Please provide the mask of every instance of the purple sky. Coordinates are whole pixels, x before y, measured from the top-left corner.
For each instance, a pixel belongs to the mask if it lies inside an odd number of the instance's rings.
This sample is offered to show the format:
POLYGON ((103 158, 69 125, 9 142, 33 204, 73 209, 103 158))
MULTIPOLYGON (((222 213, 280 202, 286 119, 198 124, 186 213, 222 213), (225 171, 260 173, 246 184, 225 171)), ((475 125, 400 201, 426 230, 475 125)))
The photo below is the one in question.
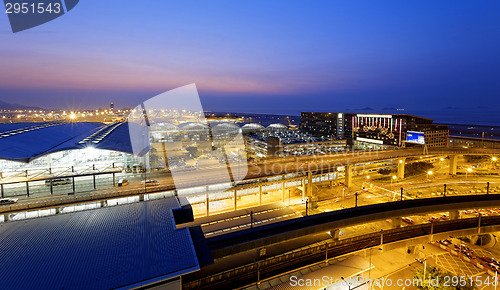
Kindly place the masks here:
POLYGON ((10 30, 6 14, 0 18, 0 99, 6 102, 69 109, 103 107, 113 102, 119 107, 130 107, 161 92, 196 82, 205 110, 251 112, 269 112, 297 114, 302 110, 341 111, 347 108, 388 107, 415 109, 480 106, 500 107, 500 2, 494 0, 476 1, 284 1, 150 1, 87 1, 81 2, 66 15, 36 28, 14 34, 10 30))

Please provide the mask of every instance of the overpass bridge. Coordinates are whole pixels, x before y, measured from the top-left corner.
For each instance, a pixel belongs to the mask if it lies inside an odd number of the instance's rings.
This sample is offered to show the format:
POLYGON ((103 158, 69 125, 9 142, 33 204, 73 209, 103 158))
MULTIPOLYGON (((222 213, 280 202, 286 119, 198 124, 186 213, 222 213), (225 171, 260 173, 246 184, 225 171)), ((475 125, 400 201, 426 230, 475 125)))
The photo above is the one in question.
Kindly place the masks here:
POLYGON ((397 178, 400 179, 404 178, 404 171, 407 158, 419 158, 425 156, 449 156, 450 174, 455 175, 457 171, 458 156, 465 155, 491 155, 493 156, 500 155, 500 149, 483 149, 473 148, 467 149, 463 148, 431 148, 425 153, 420 149, 413 148, 409 149, 405 149, 385 151, 356 151, 333 155, 306 157, 269 159, 264 161, 260 165, 261 168, 270 165, 273 172, 277 172, 278 164, 284 164, 285 171, 293 167, 287 167, 291 161, 301 165, 294 168, 304 172, 315 171, 334 171, 341 167, 345 167, 345 185, 349 188, 352 184, 352 180, 353 170, 357 165, 392 159, 398 159, 397 178))
POLYGON ((388 251, 398 248, 406 248, 410 252, 415 252, 417 246, 430 242, 447 238, 451 235, 456 236, 471 236, 481 234, 492 233, 500 231, 500 216, 489 216, 481 218, 481 227, 478 228, 479 218, 470 218, 444 221, 433 225, 428 223, 386 230, 387 231, 364 234, 349 238, 340 240, 321 242, 275 255, 262 257, 258 260, 239 266, 230 266, 226 270, 202 267, 200 271, 183 276, 183 289, 212 289, 216 288, 227 289, 243 289, 260 282, 269 281, 277 277, 283 277, 284 274, 298 271, 304 268, 325 263, 332 259, 337 259, 353 254, 368 257, 371 253, 371 249, 375 247, 382 251, 388 251))
POLYGON ((332 232, 334 237, 340 228, 391 218, 399 218, 403 216, 434 212, 448 211, 452 220, 458 219, 458 211, 464 209, 500 207, 500 194, 490 194, 488 195, 476 195, 430 198, 400 201, 376 204, 323 213, 275 223, 209 238, 206 240, 214 258, 218 258, 250 250, 261 248, 284 241, 322 232, 332 232))
MULTIPOLYGON (((150 194, 166 192, 168 196, 189 196, 191 204, 204 204, 207 215, 211 214, 211 204, 222 199, 233 199, 235 211, 238 207, 238 201, 242 196, 250 194, 258 194, 258 205, 263 205, 263 193, 278 193, 283 202, 292 188, 301 188, 303 198, 307 196, 312 196, 312 184, 320 182, 328 182, 332 185, 335 180, 343 180, 346 187, 352 186, 352 178, 356 172, 362 172, 368 169, 376 170, 385 166, 397 166, 398 170, 397 176, 403 179, 405 164, 409 162, 408 158, 417 158, 421 160, 435 156, 449 156, 450 174, 456 174, 458 155, 500 155, 500 149, 488 149, 432 148, 424 155, 422 150, 413 148, 388 151, 357 151, 331 155, 277 158, 264 160, 249 166, 247 176, 245 180, 236 184, 221 184, 225 181, 219 180, 220 172, 228 169, 221 167, 217 169, 201 170, 185 172, 182 179, 175 182, 165 173, 165 179, 160 179, 161 186, 147 189, 150 194), (193 179, 195 173, 197 178, 193 179)), ((69 204, 102 201, 111 198, 139 195, 139 201, 144 199, 144 194, 140 188, 135 189, 115 188, 78 193, 73 189, 74 195, 68 196, 59 195, 40 197, 33 199, 20 200, 16 205, 0 207, 0 213, 5 213, 41 208, 62 206, 69 204)), ((48 179, 35 178, 20 182, 26 187, 25 195, 29 196, 29 183, 48 179)), ((150 178, 159 178, 159 173, 149 174, 150 178)), ((6 194, 2 191, 2 197, 11 197, 6 194)), ((3 190, 3 185, 0 181, 0 186, 3 190)))

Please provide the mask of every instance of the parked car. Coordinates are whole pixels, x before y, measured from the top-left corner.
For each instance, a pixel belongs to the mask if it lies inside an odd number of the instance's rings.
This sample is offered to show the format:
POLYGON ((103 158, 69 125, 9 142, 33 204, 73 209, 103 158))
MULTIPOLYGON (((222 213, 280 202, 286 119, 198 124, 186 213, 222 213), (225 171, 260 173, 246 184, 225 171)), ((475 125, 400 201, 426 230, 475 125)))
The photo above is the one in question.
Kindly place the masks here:
POLYGON ((119 188, 121 186, 125 186, 129 184, 128 180, 126 179, 120 179, 118 183, 119 188))

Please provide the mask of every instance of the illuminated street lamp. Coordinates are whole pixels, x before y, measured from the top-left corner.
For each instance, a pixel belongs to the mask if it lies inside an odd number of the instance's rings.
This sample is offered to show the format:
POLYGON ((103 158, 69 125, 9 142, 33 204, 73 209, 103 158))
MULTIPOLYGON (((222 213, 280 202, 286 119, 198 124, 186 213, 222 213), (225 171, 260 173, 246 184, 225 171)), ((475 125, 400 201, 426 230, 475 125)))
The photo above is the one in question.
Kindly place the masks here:
POLYGON ((440 158, 440 161, 444 161, 444 158, 440 158))
MULTIPOLYGON (((370 179, 370 177, 368 174, 366 177, 367 182, 366 180, 366 182, 369 186, 370 185, 370 181, 369 183, 370 179)), ((365 189, 365 183, 364 181, 363 184, 363 189, 365 189)), ((370 187, 371 189, 371 186, 370 187)))
POLYGON ((468 176, 469 171, 470 172, 472 172, 472 168, 468 168, 466 172, 466 180, 468 176))
POLYGON ((430 180, 430 175, 434 174, 433 173, 432 171, 428 171, 427 174, 427 180, 430 180))
MULTIPOLYGON (((493 163, 497 161, 497 157, 492 157, 491 160, 491 169, 493 169, 494 168, 494 164, 493 163)), ((496 166, 496 163, 495 164, 496 166)))
POLYGON ((394 179, 394 182, 397 178, 397 176, 395 175, 393 175, 391 181, 391 185, 394 179))

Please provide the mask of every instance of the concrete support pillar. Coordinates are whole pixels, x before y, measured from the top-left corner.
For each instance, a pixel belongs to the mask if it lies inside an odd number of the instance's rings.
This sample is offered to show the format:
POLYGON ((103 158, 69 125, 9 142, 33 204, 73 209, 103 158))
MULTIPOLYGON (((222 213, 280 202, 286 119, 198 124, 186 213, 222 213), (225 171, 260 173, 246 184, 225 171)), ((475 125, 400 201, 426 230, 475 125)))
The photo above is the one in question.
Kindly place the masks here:
POLYGON ((451 220, 454 220, 459 219, 460 215, 458 210, 453 210, 455 211, 450 211, 449 214, 451 220))
POLYGON ((60 213, 60 209, 61 208, 57 207, 55 209, 55 214, 59 214, 60 213))
POLYGON ((308 171, 307 176, 307 187, 306 196, 312 196, 312 172, 310 171, 308 171))
POLYGON ((207 192, 206 195, 206 215, 209 216, 209 192, 207 192))
POLYGON ((139 201, 144 201, 144 194, 140 194, 139 197, 139 201))
POLYGON ((330 232, 330 234, 332 237, 334 241, 338 241, 340 236, 340 230, 338 229, 332 229, 330 232))
POLYGON ((10 220, 9 218, 9 214, 4 214, 4 221, 6 222, 10 220))
POLYGON ((238 210, 237 209, 237 189, 234 189, 234 211, 238 210))
POLYGON ((285 202, 286 189, 285 185, 285 181, 283 181, 282 184, 282 202, 285 202))
POLYGON ((404 177, 405 166, 406 158, 401 158, 398 160, 397 177, 399 179, 403 179, 404 177))
POLYGON ((102 207, 106 207, 107 205, 107 201, 103 200, 104 201, 100 201, 100 206, 102 207))
POLYGON ((458 157, 458 155, 450 155, 449 158, 449 174, 452 175, 456 175, 457 171, 458 157))
POLYGON ((304 200, 306 195, 305 196, 306 186, 306 178, 302 178, 302 200, 304 200))
POLYGON ((334 184, 334 183, 333 179, 329 181, 329 187, 332 188, 333 188, 334 184))
POLYGON ((351 187, 352 183, 352 165, 346 165, 345 168, 345 186, 347 187, 351 187))
POLYGON ((263 205, 262 204, 262 184, 259 184, 259 206, 263 205))

